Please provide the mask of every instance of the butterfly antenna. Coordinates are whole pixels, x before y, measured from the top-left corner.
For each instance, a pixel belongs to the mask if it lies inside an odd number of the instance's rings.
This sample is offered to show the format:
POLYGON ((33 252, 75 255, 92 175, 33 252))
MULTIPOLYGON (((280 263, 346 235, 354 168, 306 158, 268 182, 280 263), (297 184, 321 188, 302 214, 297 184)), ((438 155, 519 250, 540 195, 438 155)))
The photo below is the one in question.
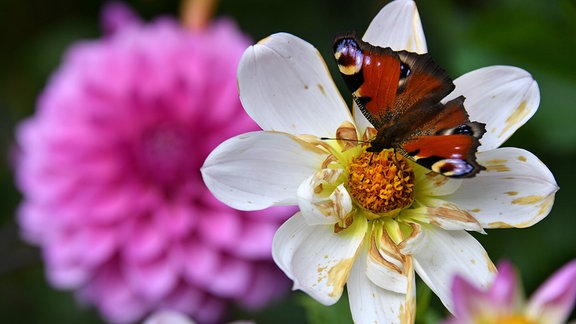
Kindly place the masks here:
POLYGON ((332 137, 320 137, 320 140, 335 140, 352 142, 359 143, 369 143, 370 141, 355 139, 351 139, 332 137))

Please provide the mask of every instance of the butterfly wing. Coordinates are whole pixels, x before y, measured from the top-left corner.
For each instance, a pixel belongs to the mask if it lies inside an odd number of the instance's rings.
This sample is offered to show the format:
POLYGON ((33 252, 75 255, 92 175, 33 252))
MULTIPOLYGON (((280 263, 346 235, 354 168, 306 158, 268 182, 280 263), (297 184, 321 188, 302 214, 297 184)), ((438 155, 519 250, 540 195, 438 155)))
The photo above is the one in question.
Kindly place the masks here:
POLYGON ((399 144, 399 148, 416 162, 434 171, 450 177, 461 178, 472 177, 485 168, 477 163, 475 155, 480 144, 479 140, 485 132, 485 125, 477 122, 471 122, 463 105, 464 97, 460 96, 446 103, 436 116, 425 124, 422 131, 422 135, 410 138, 399 144))
POLYGON ((415 119, 408 123, 415 128, 423 119, 422 113, 426 113, 432 117, 434 112, 427 108, 438 102, 455 88, 445 71, 436 65, 429 54, 417 54, 404 51, 396 52, 388 48, 377 47, 360 40, 353 34, 346 34, 336 38, 334 45, 334 53, 340 71, 355 101, 363 113, 376 129, 391 127, 404 119, 415 119))
POLYGON ((394 52, 389 48, 381 48, 359 40, 354 34, 346 34, 336 38, 334 45, 334 54, 340 71, 355 101, 365 116, 379 132, 367 151, 378 152, 386 148, 397 148, 419 164, 449 177, 471 177, 484 168, 476 162, 475 154, 479 145, 479 140, 485 131, 483 124, 470 121, 463 104, 464 97, 457 98, 444 105, 439 101, 454 90, 455 86, 445 71, 434 62, 429 54, 418 54, 405 51, 394 52))

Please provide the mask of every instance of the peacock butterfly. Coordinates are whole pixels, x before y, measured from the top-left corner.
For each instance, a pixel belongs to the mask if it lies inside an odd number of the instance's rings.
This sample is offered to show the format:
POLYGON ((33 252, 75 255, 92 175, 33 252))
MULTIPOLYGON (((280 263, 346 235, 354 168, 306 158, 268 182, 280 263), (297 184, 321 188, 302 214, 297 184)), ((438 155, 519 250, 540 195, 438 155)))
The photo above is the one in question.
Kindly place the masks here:
POLYGON ((462 95, 442 104, 441 100, 456 87, 446 72, 434 62, 429 54, 418 54, 406 51, 394 51, 390 48, 374 46, 357 38, 353 33, 336 37, 333 47, 335 58, 342 76, 352 95, 355 102, 368 120, 377 129, 377 135, 370 143, 369 152, 379 152, 387 148, 393 148, 424 167, 448 177, 461 178, 472 177, 485 168, 477 163, 475 154, 479 145, 479 140, 485 132, 485 123, 471 122, 463 104, 465 99, 462 95))

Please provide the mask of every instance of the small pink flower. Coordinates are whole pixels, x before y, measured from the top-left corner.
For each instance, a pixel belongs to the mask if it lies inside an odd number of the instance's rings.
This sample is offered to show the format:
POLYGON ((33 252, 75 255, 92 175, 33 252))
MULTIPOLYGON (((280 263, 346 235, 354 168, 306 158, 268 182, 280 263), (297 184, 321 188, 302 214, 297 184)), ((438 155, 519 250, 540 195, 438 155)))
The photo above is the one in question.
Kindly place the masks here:
POLYGON ((547 280, 533 295, 527 303, 524 299, 523 291, 518 282, 517 275, 512 265, 507 262, 502 262, 498 268, 499 272, 492 286, 486 290, 481 290, 462 277, 455 276, 452 286, 452 297, 455 310, 454 317, 444 323, 449 324, 515 323, 536 323, 557 324, 564 323, 568 318, 576 300, 576 259, 563 267, 547 280))
POLYGON ((250 41, 228 20, 217 21, 202 31, 184 30, 172 19, 166 17, 146 25, 123 6, 116 5, 105 10, 104 21, 107 37, 100 40, 80 42, 72 46, 40 97, 36 114, 21 124, 17 132, 19 151, 16 168, 18 186, 25 197, 18 214, 24 238, 42 248, 49 282, 57 288, 76 290, 82 301, 96 305, 106 319, 112 322, 132 322, 158 309, 170 309, 186 313, 198 322, 213 322, 221 319, 229 302, 234 301, 248 307, 259 307, 285 291, 290 283, 271 261, 271 241, 276 230, 288 215, 285 209, 256 213, 237 211, 218 202, 204 186, 199 169, 208 154, 226 138, 259 128, 246 114, 239 101, 236 80, 237 63, 250 41))

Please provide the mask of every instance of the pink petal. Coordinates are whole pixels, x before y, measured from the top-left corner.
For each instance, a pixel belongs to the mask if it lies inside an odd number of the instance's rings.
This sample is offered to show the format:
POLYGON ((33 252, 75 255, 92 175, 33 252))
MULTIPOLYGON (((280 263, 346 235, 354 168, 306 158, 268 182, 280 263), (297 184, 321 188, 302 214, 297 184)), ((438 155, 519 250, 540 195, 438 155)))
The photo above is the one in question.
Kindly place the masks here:
POLYGON ((82 227, 78 228, 69 228, 61 230, 54 236, 45 250, 45 256, 48 261, 53 264, 76 264, 88 267, 93 267, 97 266, 111 256, 115 250, 117 241, 114 229, 107 228, 87 227, 82 227))
POLYGON ((236 300, 242 305, 249 308, 256 309, 260 308, 271 301, 276 299, 289 290, 291 283, 289 279, 273 264, 262 263, 255 267, 252 276, 251 282, 248 289, 236 300))
MULTIPOLYGON (((145 207, 149 198, 143 189, 132 183, 122 182, 117 184, 100 186, 101 185, 92 185, 92 188, 99 189, 99 191, 94 193, 92 197, 85 197, 91 201, 78 202, 85 206, 89 206, 87 211, 90 215, 89 222, 93 224, 115 224, 119 221, 125 219, 126 215, 134 214, 138 214, 140 208, 145 207)), ((86 188, 82 190, 82 194, 86 195, 90 190, 86 188)))
POLYGON ((24 239, 32 243, 39 244, 42 242, 47 240, 48 236, 52 235, 51 230, 54 225, 54 223, 50 221, 50 217, 46 217, 46 210, 40 206, 32 202, 24 202, 19 208, 17 213, 18 215, 18 222, 21 228, 22 235, 24 239))
POLYGON ((564 266, 545 282, 534 294, 530 300, 528 306, 528 315, 533 319, 548 323, 564 323, 568 318, 573 308, 576 301, 576 259, 564 266))
POLYGON ((195 239, 191 239, 183 245, 182 250, 184 267, 184 275, 189 282, 204 286, 209 284, 212 278, 216 272, 220 262, 221 257, 219 252, 212 246, 195 239))
POLYGON ((274 222, 256 221, 249 221, 249 215, 247 215, 243 224, 242 229, 236 244, 232 251, 235 255, 245 257, 251 259, 267 259, 271 258, 272 254, 271 252, 272 240, 280 224, 274 222))
POLYGON ((459 275, 455 275, 452 282, 452 288, 451 286, 454 311, 454 315, 463 323, 474 316, 479 310, 478 300, 486 300, 485 293, 472 284, 466 279, 459 275))
POLYGON ((131 290, 115 264, 111 263, 110 265, 102 269, 95 278, 91 281, 90 285, 82 289, 80 293, 80 297, 85 300, 90 301, 98 305, 101 313, 110 321, 123 323, 135 321, 143 316, 147 310, 148 305, 131 290))
POLYGON ((486 290, 481 289, 473 285, 470 281, 459 275, 455 275, 452 285, 452 299, 454 307, 454 314, 457 319, 453 323, 466 323, 479 316, 490 314, 497 317, 500 314, 511 314, 515 312, 523 300, 515 270, 511 264, 507 262, 501 262, 498 266, 499 271, 496 278, 491 286, 486 290))
POLYGON ((221 299, 217 298, 206 297, 203 304, 198 310, 194 317, 199 323, 205 323, 209 324, 212 323, 216 323, 223 317, 228 303, 221 299))
POLYGON ((170 242, 169 238, 163 232, 158 230, 155 223, 151 217, 142 216, 132 220, 128 223, 122 236, 125 240, 121 243, 123 255, 127 260, 149 260, 159 255, 170 242))
POLYGON ((237 212, 221 211, 215 211, 205 210, 199 223, 199 231, 201 238, 216 246, 223 247, 234 247, 241 233, 242 226, 240 217, 238 217, 237 212))
POLYGON ((104 33, 110 35, 117 32, 124 27, 140 23, 140 20, 136 14, 126 5, 120 2, 111 2, 104 6, 101 16, 102 15, 101 22, 104 33))
POLYGON ((46 267, 48 281, 55 287, 61 289, 75 289, 80 287, 88 281, 92 277, 93 272, 80 264, 76 263, 54 263, 46 262, 48 263, 46 267))
POLYGON ((501 262, 497 265, 498 273, 492 285, 489 289, 487 296, 493 305, 497 306, 503 309, 513 310, 517 306, 516 303, 520 302, 524 297, 521 293, 521 288, 518 282, 518 278, 515 270, 511 263, 507 262, 501 262))
POLYGON ((154 216, 154 222, 157 223, 158 230, 163 232, 174 241, 185 239, 194 229, 200 215, 201 211, 196 208, 196 206, 186 206, 178 204, 174 205, 167 205, 159 208, 154 216))
POLYGON ((206 297, 206 293, 198 287, 193 286, 185 284, 179 284, 175 289, 160 302, 159 309, 169 309, 182 312, 189 314, 196 313, 200 308, 206 297))
POLYGON ((124 262, 122 267, 124 276, 131 287, 131 290, 135 291, 149 299, 157 301, 163 298, 175 285, 178 279, 180 269, 177 264, 172 258, 172 254, 168 254, 157 258, 158 259, 142 262, 124 262))
POLYGON ((253 271, 253 266, 244 260, 229 257, 223 259, 213 276, 208 289, 215 294, 224 297, 233 297, 238 298, 242 296, 244 292, 248 289, 253 271))

